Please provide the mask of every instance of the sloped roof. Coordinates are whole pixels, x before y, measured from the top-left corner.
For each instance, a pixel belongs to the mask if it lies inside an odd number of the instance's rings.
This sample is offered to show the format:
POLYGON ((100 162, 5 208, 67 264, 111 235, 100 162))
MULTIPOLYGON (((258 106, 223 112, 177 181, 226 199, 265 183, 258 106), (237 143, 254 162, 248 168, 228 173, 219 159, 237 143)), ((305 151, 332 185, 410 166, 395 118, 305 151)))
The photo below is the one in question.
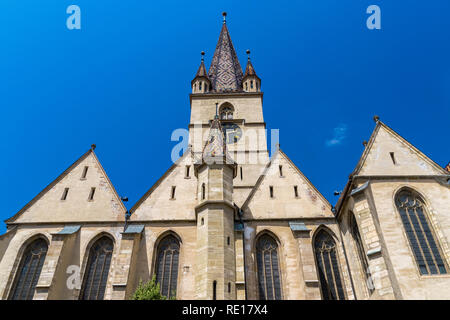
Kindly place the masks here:
POLYGON ((403 144, 411 149, 424 161, 437 171, 445 175, 448 175, 448 172, 415 147, 404 138, 391 128, 382 122, 381 120, 377 120, 375 128, 366 147, 363 152, 363 153, 354 170, 353 169, 352 175, 357 175, 361 170, 366 162, 368 155, 369 155, 378 134, 381 128, 385 129, 386 131, 403 144))
POLYGON ((339 214, 345 199, 351 187, 353 177, 359 173, 361 169, 364 165, 380 129, 382 127, 396 138, 401 142, 416 152, 417 155, 429 164, 438 171, 445 175, 449 175, 450 173, 446 170, 440 166, 419 150, 391 128, 385 124, 381 120, 377 120, 376 125, 366 146, 356 166, 350 175, 345 187, 338 200, 335 207, 336 209, 335 215, 338 216, 339 214))
POLYGON ((195 79, 199 78, 203 78, 209 81, 208 74, 207 76, 206 68, 205 66, 203 56, 201 62, 201 63, 194 78, 191 82, 191 85, 195 80, 195 79))
POLYGON ((229 33, 225 20, 224 21, 216 48, 213 57, 208 74, 212 87, 212 91, 219 92, 238 92, 242 91, 242 85, 243 73, 233 45, 229 33))
POLYGON ((90 149, 79 158, 63 172, 37 195, 21 209, 14 215, 8 219, 3 221, 7 224, 13 222, 20 216, 43 196, 51 189, 77 166, 81 162, 85 159, 92 154, 93 158, 94 158, 106 179, 117 201, 121 206, 124 214, 126 211, 126 207, 125 207, 112 183, 94 152, 95 144, 91 149, 90 149))
POLYGON ((188 154, 191 154, 191 150, 189 147, 186 152, 178 159, 170 167, 151 187, 133 206, 129 211, 132 215, 139 207, 153 192, 164 180, 178 165, 188 154))
POLYGON ((256 72, 251 62, 250 58, 249 57, 245 71, 244 78, 244 79, 248 76, 254 76, 258 78, 259 80, 259 78, 256 74, 256 72))
POLYGON ((256 193, 258 189, 264 180, 270 168, 276 157, 280 154, 285 158, 288 162, 297 172, 300 176, 304 178, 306 182, 317 194, 324 202, 330 208, 333 206, 329 202, 318 190, 311 182, 298 168, 282 150, 278 149, 272 157, 269 162, 266 166, 263 172, 258 179, 255 185, 252 189, 242 206, 243 210, 247 208, 250 202, 256 193))

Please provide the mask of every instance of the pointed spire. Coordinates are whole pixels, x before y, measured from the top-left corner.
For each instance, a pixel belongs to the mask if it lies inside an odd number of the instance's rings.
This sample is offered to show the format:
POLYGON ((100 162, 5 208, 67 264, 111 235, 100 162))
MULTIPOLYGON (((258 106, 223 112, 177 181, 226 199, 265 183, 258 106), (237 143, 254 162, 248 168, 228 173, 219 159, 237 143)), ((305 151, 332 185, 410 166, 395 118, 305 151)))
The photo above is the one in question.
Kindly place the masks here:
POLYGON ((244 78, 248 76, 252 75, 256 76, 256 73, 253 66, 251 62, 250 55, 250 50, 247 50, 246 52, 248 56, 247 66, 246 67, 245 71, 244 78))
POLYGON ((223 132, 219 118, 217 112, 218 107, 218 103, 216 103, 216 114, 211 124, 209 134, 202 152, 202 161, 208 164, 216 163, 217 164, 234 164, 234 161, 230 158, 228 154, 223 132))
MULTIPOLYGON (((203 50, 201 53, 201 62, 197 72, 194 78, 191 82, 191 86, 193 86, 195 81, 198 79, 204 79, 208 85, 209 88, 210 86, 210 79, 209 79, 207 74, 206 69, 204 62, 204 57, 205 53, 203 50)), ((207 91, 206 89, 205 91, 207 91)))
POLYGON ((229 34, 226 22, 226 13, 223 12, 224 21, 216 48, 214 54, 208 74, 210 80, 212 85, 212 90, 218 92, 231 92, 242 91, 242 83, 243 73, 229 34))
POLYGON ((207 77, 207 75, 206 68, 204 64, 204 57, 205 53, 203 50, 201 53, 201 63, 199 68, 196 74, 196 77, 207 77))

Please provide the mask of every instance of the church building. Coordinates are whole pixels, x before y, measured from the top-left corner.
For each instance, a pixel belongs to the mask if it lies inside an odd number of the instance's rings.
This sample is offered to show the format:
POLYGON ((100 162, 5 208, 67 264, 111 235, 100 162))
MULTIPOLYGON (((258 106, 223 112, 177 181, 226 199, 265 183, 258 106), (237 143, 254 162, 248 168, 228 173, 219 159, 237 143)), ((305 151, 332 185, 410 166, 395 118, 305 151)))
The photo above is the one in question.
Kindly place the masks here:
POLYGON ((450 299, 450 172, 434 162, 375 116, 374 130, 356 167, 350 175, 337 203, 334 208, 278 146, 269 158, 263 113, 263 94, 259 78, 249 56, 243 72, 230 37, 225 12, 219 38, 208 72, 203 59, 191 83, 189 137, 189 148, 128 211, 96 156, 94 145, 20 210, 5 221, 8 230, 0 238, 0 298, 17 300, 30 299, 62 299, 71 300, 130 299, 139 283, 155 276, 164 296, 178 299, 239 300, 282 300, 450 299))

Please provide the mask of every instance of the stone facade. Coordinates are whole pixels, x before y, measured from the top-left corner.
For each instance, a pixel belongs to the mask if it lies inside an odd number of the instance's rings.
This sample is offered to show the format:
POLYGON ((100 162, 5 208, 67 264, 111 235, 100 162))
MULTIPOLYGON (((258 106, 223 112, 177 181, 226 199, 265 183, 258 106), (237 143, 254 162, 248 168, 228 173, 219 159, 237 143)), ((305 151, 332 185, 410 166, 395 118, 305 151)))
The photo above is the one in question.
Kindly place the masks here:
MULTIPOLYGON (((210 70, 206 72, 203 59, 192 84, 189 148, 128 212, 94 153, 95 145, 17 213, 6 221, 8 231, 0 237, 0 298, 9 299, 26 286, 24 266, 29 266, 32 299, 80 299, 87 296, 99 299, 129 300, 140 281, 147 281, 155 275, 163 293, 182 299, 257 299, 266 298, 312 300, 327 298, 359 299, 450 299, 450 242, 450 173, 436 164, 377 118, 374 131, 335 208, 331 205, 279 147, 270 159, 267 148, 260 79, 248 58, 245 75, 240 67, 225 21, 210 70), (399 193, 406 191, 418 196, 425 219, 419 223, 423 231, 427 223, 443 263, 439 272, 424 272, 415 258, 418 250, 411 241, 397 206, 399 193), (30 245, 37 239, 43 239, 47 245, 44 260, 27 260, 30 245), (218 155, 225 161, 205 161, 218 155), (99 246, 101 238, 112 245, 99 246)), ((431 237, 424 242, 433 247, 431 237)), ((433 263, 440 265, 435 253, 433 263)))

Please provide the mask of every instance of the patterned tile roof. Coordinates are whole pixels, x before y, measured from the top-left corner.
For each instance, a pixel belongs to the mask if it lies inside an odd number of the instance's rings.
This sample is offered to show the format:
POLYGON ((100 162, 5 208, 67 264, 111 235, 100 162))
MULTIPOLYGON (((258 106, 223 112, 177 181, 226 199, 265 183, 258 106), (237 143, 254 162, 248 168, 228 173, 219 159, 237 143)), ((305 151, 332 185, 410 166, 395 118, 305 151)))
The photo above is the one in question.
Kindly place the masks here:
POLYGON ((226 23, 224 22, 214 54, 208 74, 212 87, 212 91, 219 92, 237 92, 242 91, 242 85, 243 73, 229 34, 226 23))
POLYGON ((244 77, 252 75, 255 75, 256 77, 256 73, 253 67, 250 59, 248 59, 248 60, 245 72, 244 77))
POLYGON ((206 67, 205 67, 203 59, 202 60, 200 66, 196 74, 196 77, 208 77, 206 70, 206 67))
POLYGON ((204 52, 202 52, 202 56, 201 63, 197 72, 194 78, 191 82, 191 86, 195 80, 199 78, 203 78, 210 82, 210 81, 207 74, 206 69, 203 58, 204 52))

